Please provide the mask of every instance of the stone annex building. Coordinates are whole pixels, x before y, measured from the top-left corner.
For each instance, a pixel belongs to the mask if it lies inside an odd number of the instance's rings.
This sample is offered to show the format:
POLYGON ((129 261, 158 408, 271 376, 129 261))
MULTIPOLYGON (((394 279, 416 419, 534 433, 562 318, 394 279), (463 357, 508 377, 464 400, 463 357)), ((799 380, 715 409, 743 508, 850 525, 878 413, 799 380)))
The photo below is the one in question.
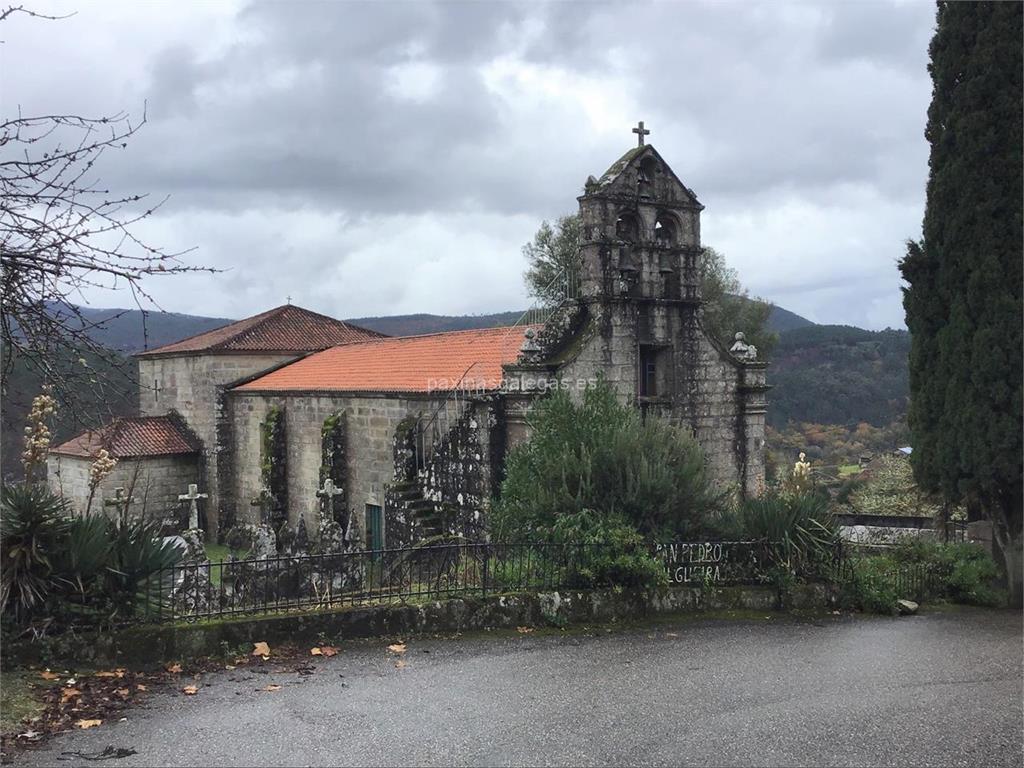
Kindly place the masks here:
POLYGON ((765 367, 739 343, 730 353, 702 330, 698 270, 701 204, 640 132, 639 143, 598 179, 589 177, 580 198, 582 273, 567 279, 559 301, 539 318, 507 327, 393 338, 289 305, 136 356, 140 386, 139 417, 121 420, 57 446, 50 459, 50 482, 81 508, 87 503, 89 463, 103 446, 120 462, 94 495, 93 509, 128 505, 185 526, 189 507, 177 498, 194 482, 207 497, 201 504, 201 526, 209 539, 236 541, 271 528, 275 546, 283 552, 295 543, 326 549, 399 547, 445 533, 478 539, 486 535, 488 502, 500 482, 507 451, 529 435, 529 407, 550 388, 607 378, 623 400, 654 416, 691 426, 717 479, 743 493, 755 493, 764 479, 765 367))

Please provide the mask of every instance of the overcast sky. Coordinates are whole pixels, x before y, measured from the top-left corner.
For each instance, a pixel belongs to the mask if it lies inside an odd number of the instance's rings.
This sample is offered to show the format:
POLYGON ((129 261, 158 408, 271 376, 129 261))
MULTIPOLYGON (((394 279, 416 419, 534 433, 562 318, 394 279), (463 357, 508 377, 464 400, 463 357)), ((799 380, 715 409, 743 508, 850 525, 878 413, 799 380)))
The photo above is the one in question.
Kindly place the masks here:
MULTIPOLYGON (((522 247, 543 219, 573 211, 586 176, 599 175, 636 141, 629 128, 643 118, 659 151, 705 206, 702 240, 724 253, 750 291, 817 322, 903 327, 897 266, 906 238, 920 235, 928 150, 923 133, 930 93, 926 54, 936 12, 931 2, 727 3, 227 2, 80 2, 30 4, 37 11, 78 13, 59 23, 14 17, 1 28, 2 113, 74 112, 95 115, 148 108, 148 123, 125 151, 103 158, 102 182, 123 193, 148 192, 171 199, 141 231, 151 243, 174 249, 196 247, 189 259, 228 270, 216 276, 166 278, 149 285, 163 309, 239 318, 281 304, 289 294, 294 303, 339 317, 424 312, 462 314, 524 308, 522 247)), ((95 306, 126 306, 124 295, 90 296, 95 306)))

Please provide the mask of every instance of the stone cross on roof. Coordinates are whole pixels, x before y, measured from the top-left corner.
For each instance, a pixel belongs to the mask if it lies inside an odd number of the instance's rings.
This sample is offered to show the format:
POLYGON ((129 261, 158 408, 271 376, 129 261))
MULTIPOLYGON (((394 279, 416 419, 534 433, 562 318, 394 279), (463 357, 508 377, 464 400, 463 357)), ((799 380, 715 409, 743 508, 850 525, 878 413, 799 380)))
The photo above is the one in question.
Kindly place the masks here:
POLYGON ((632 132, 638 135, 638 146, 644 146, 645 142, 645 137, 651 133, 649 129, 645 129, 644 125, 644 121, 639 121, 638 126, 632 129, 632 132))
POLYGON ((198 493, 198 488, 197 484, 189 484, 187 494, 182 494, 178 496, 178 501, 190 501, 189 530, 199 529, 199 523, 197 501, 199 499, 204 499, 208 498, 208 494, 204 493, 198 493))

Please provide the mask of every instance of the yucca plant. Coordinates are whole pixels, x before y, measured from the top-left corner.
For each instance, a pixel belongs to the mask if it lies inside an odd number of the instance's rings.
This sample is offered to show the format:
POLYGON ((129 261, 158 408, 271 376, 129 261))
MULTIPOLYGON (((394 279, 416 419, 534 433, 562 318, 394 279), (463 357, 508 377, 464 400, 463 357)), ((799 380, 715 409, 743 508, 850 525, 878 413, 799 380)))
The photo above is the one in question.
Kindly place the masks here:
POLYGON ((122 516, 108 521, 108 536, 111 543, 111 553, 104 590, 115 615, 133 615, 159 607, 158 603, 170 593, 170 569, 181 560, 181 551, 176 545, 161 536, 161 523, 141 516, 133 517, 122 516))
POLYGON ((830 554, 837 541, 837 529, 830 510, 827 495, 812 491, 798 493, 766 493, 760 497, 746 500, 740 507, 738 513, 739 526, 747 538, 766 542, 769 555, 774 565, 791 573, 805 566, 821 562, 830 554))
POLYGON ((4 484, 0 490, 0 612, 10 612, 20 619, 29 615, 47 601, 51 595, 55 568, 55 556, 62 551, 70 524, 69 510, 66 501, 43 486, 4 484))

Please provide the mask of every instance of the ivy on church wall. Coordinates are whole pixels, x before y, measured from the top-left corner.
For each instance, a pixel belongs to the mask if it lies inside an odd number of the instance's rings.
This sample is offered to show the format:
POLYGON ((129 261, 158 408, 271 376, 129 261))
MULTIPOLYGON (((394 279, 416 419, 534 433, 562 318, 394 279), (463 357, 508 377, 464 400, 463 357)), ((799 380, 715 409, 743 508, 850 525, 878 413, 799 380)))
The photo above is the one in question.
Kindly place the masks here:
MULTIPOLYGON (((321 488, 325 480, 330 479, 338 489, 345 490, 347 481, 347 453, 346 449, 347 431, 346 417, 344 412, 338 412, 329 416, 324 420, 321 431, 321 463, 319 471, 319 479, 321 488)), ((346 533, 348 529, 348 506, 345 492, 329 498, 321 497, 320 501, 321 511, 325 518, 335 520, 346 533)))
POLYGON ((269 496, 270 510, 270 524, 276 531, 287 519, 288 490, 287 485, 287 464, 285 418, 284 409, 279 406, 273 406, 267 413, 265 420, 260 424, 261 454, 261 476, 264 493, 269 496))

